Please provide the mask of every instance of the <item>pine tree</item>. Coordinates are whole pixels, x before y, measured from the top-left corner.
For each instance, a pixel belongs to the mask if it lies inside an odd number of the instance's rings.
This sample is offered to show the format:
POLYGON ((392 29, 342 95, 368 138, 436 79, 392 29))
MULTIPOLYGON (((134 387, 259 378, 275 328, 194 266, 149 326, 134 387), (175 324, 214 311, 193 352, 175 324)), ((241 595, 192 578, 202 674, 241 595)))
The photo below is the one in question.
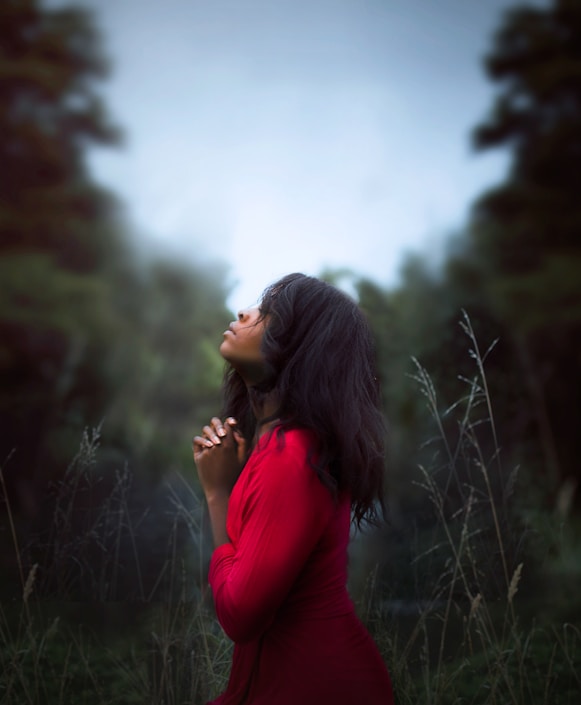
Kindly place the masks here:
POLYGON ((515 346, 528 387, 537 430, 530 433, 540 437, 546 467, 559 482, 563 475, 578 475, 579 433, 581 422, 581 193, 581 4, 576 0, 556 0, 548 7, 520 7, 507 12, 485 64, 489 78, 498 85, 498 94, 490 116, 474 131, 475 144, 480 150, 501 147, 511 149, 512 162, 506 181, 484 195, 476 204, 472 226, 473 244, 482 263, 492 304, 514 332, 515 346))
MULTIPOLYGON (((92 145, 114 145, 119 135, 109 120, 97 92, 98 81, 106 76, 107 69, 90 14, 80 9, 44 9, 37 0, 6 0, 0 4, 0 373, 0 465, 23 486, 40 465, 50 466, 48 443, 57 443, 49 433, 59 417, 73 411, 64 402, 75 380, 76 370, 102 329, 110 325, 109 291, 102 277, 110 261, 123 252, 123 244, 114 221, 115 205, 111 196, 93 182, 86 164, 86 151, 92 145)), ((94 401, 98 403, 101 386, 96 382, 102 372, 94 370, 94 401)))

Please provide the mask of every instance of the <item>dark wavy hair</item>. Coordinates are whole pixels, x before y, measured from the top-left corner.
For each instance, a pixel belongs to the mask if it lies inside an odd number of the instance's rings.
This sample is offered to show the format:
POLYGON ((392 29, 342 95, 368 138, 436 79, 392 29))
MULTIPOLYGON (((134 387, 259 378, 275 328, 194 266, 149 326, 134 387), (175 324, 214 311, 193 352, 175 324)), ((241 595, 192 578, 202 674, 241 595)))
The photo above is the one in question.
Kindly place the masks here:
POLYGON ((261 346, 268 372, 258 386, 247 389, 240 375, 232 368, 227 369, 224 386, 224 414, 237 418, 240 430, 250 443, 258 422, 253 413, 265 395, 273 393, 279 404, 275 417, 281 420, 279 434, 290 428, 304 428, 313 430, 318 446, 311 449, 309 460, 320 479, 334 495, 345 492, 350 494, 354 521, 359 526, 363 520, 374 522, 379 518, 378 507, 384 512, 383 486, 386 427, 380 408, 380 393, 375 364, 375 350, 370 328, 363 313, 351 298, 330 284, 315 278, 296 273, 285 276, 264 291, 259 306, 261 317, 268 319, 261 346))

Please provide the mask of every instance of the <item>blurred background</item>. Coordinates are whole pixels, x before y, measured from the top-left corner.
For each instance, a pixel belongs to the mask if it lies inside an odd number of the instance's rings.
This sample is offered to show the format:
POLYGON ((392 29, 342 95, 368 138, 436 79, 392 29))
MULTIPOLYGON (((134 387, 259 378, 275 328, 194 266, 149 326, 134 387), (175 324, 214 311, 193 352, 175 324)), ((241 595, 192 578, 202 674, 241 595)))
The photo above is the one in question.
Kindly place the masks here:
MULTIPOLYGON (((536 610, 550 598, 571 619, 579 619, 579 501, 581 400, 581 7, 576 0, 437 0, 173 0, 163 3, 145 0, 3 0, 0 13, 0 592, 7 600, 30 593, 52 599, 143 602, 201 595, 208 549, 189 443, 202 424, 219 410, 223 364, 216 348, 237 309, 257 301, 264 286, 292 270, 324 277, 356 297, 374 327, 390 439, 387 466, 389 525, 364 548, 354 543, 353 594, 363 594, 370 566, 376 566, 377 600, 392 605, 421 601, 440 559, 412 574, 409 561, 436 542, 434 527, 442 517, 452 520, 467 502, 468 486, 487 497, 482 536, 500 517, 511 565, 532 556, 522 581, 536 610), (446 504, 441 517, 425 488, 425 470, 446 504)), ((494 551, 483 537, 481 578, 492 596, 501 592, 494 551)))

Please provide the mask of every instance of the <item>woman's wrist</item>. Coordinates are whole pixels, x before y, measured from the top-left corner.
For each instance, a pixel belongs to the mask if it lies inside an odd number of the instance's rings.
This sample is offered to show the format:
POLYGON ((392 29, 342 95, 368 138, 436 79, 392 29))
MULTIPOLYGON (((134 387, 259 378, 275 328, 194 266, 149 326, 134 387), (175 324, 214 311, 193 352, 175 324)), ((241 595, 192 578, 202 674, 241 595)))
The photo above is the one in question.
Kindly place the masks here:
POLYGON ((230 496, 230 491, 222 490, 218 491, 214 490, 213 491, 205 493, 206 502, 209 507, 212 505, 220 505, 227 504, 230 496))
POLYGON ((229 497, 229 494, 223 493, 212 493, 211 495, 207 495, 206 498, 213 538, 214 546, 216 548, 222 545, 230 542, 226 527, 226 521, 229 497))

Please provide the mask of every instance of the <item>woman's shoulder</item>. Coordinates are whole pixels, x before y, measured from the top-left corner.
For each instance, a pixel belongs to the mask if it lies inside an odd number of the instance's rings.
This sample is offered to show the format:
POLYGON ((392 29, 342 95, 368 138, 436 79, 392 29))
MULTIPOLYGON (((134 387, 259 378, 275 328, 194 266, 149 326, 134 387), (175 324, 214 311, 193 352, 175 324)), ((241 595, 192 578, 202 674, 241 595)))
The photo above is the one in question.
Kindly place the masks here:
POLYGON ((314 433, 306 428, 296 427, 286 428, 280 425, 278 425, 261 437, 257 446, 257 450, 276 452, 293 451, 298 450, 302 452, 307 451, 314 450, 316 443, 316 437, 314 433))
POLYGON ((317 474, 312 467, 317 458, 316 443, 316 435, 308 429, 296 427, 288 428, 278 426, 262 436, 254 449, 245 471, 249 488, 257 483, 261 486, 266 485, 273 487, 283 488, 288 492, 292 486, 297 492, 312 491, 314 485, 316 490, 325 489, 322 484, 318 482, 317 474))

